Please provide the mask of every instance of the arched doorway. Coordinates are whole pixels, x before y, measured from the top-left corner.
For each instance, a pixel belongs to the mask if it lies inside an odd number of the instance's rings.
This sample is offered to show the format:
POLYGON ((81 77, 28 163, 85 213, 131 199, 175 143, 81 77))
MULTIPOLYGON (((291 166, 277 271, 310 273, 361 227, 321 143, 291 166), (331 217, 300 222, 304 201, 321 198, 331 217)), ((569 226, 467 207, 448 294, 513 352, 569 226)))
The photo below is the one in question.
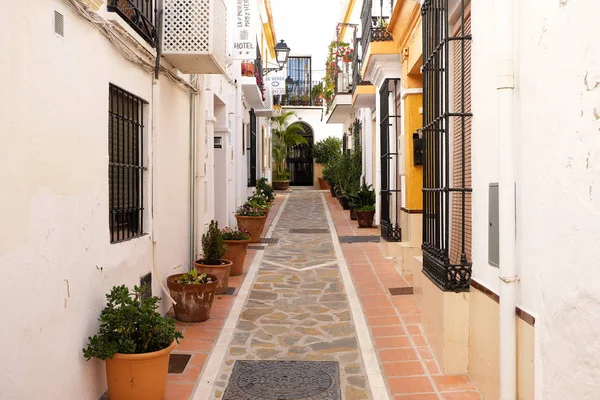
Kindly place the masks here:
POLYGON ((291 173, 290 181, 290 185, 301 186, 313 186, 313 157, 312 152, 314 137, 313 131, 309 124, 299 121, 292 124, 293 125, 299 125, 303 131, 303 135, 306 139, 308 144, 292 146, 288 150, 288 155, 286 160, 288 168, 291 173))

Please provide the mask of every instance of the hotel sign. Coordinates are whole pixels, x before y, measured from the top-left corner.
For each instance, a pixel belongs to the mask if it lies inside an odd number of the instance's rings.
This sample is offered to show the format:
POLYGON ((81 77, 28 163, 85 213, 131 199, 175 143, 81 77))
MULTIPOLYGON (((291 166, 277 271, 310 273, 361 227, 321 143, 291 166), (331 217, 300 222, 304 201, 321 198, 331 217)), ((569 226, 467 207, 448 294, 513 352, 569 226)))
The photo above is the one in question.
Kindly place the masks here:
POLYGON ((248 60, 256 58, 256 36, 253 31, 252 26, 252 11, 251 0, 236 0, 235 20, 233 44, 233 59, 240 60, 248 60))

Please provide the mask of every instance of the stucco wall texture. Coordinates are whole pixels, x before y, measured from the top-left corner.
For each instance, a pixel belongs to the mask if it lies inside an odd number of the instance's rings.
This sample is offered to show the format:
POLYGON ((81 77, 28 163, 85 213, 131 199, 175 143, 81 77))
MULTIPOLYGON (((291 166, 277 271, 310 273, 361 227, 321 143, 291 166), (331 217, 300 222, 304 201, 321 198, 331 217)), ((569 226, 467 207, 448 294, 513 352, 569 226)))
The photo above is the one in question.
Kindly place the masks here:
MULTIPOLYGON (((516 170, 517 257, 519 278, 517 305, 536 317, 535 399, 597 399, 600 386, 600 369, 598 363, 600 320, 600 283, 596 267, 600 253, 599 241, 600 199, 597 180, 600 169, 600 144, 597 139, 600 129, 600 49, 597 38, 600 34, 600 26, 590 19, 600 12, 600 3, 593 1, 568 1, 524 0, 515 3, 515 73, 516 77, 515 106, 516 113, 514 155, 516 170)), ((488 185, 498 180, 497 135, 497 115, 495 105, 495 33, 494 8, 496 2, 472 2, 472 24, 473 36, 472 73, 473 135, 472 139, 473 207, 473 278, 498 293, 498 269, 487 265, 488 185)))

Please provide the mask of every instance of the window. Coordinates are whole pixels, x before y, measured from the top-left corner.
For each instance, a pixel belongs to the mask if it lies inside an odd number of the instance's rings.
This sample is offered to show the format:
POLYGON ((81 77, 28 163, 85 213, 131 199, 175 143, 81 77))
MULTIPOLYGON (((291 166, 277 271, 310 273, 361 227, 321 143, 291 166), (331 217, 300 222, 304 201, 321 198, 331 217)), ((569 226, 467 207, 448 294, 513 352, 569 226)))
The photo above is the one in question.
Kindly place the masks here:
POLYGON ((154 0, 109 0, 107 6, 107 10, 111 12, 115 12, 122 18, 141 36, 152 45, 155 46, 156 32, 154 21, 155 10, 154 7, 154 0))
POLYGON ((465 8, 460 6, 456 31, 449 37, 448 0, 426 0, 422 6, 423 30, 423 130, 424 152, 423 190, 423 272, 443 291, 468 291, 471 277, 470 251, 467 242, 470 238, 470 215, 470 164, 470 54, 471 36, 465 8), (453 109, 450 108, 451 94, 449 89, 453 83, 453 109))
POLYGON ((144 171, 144 112, 145 101, 113 85, 109 86, 109 139, 108 143, 109 161, 109 215, 110 237, 111 243, 116 243, 143 235, 144 171))
POLYGON ((397 184, 399 168, 399 159, 398 138, 401 132, 400 117, 400 79, 385 79, 380 90, 380 120, 381 188, 381 208, 380 221, 382 238, 389 242, 401 242, 401 230, 398 210, 400 202, 400 191, 397 184))

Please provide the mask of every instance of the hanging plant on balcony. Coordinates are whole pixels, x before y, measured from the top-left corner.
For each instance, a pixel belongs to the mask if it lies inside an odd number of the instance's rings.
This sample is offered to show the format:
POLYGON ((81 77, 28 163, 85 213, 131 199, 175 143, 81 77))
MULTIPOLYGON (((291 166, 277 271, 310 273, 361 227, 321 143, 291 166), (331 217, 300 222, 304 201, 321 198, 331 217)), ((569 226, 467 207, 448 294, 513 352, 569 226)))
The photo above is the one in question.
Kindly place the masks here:
MULTIPOLYGON (((349 50, 349 44, 341 41, 332 41, 328 47, 328 55, 326 63, 326 72, 324 80, 325 84, 324 90, 325 94, 325 98, 327 105, 327 111, 328 113, 335 93, 335 86, 339 72, 341 72, 340 66, 338 64, 339 57, 344 58, 344 54, 349 50)), ((352 58, 350 55, 350 61, 352 58)))

